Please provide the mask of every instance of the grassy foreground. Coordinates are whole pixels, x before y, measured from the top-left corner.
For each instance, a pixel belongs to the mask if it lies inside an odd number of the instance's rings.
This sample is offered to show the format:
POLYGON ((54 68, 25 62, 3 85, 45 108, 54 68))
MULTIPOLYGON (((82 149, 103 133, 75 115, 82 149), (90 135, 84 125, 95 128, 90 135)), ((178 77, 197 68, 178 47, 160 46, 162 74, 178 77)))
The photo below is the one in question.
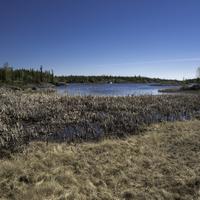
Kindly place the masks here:
POLYGON ((111 140, 107 139, 98 143, 66 144, 50 143, 47 145, 43 142, 32 142, 23 153, 19 153, 12 155, 13 157, 0 160, 0 199, 39 199, 75 199, 80 200, 89 199, 110 199, 141 199, 161 199, 182 199, 200 199, 200 121, 196 120, 193 121, 160 123, 151 126, 141 135, 137 135, 129 137, 123 140, 111 140))

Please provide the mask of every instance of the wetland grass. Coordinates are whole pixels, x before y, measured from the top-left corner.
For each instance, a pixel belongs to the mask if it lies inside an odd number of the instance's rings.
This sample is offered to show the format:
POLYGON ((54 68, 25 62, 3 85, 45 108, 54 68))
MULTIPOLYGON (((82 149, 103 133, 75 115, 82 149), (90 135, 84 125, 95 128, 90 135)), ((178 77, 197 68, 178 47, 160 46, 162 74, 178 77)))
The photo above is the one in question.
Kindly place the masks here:
POLYGON ((15 91, 0 89, 0 149, 2 153, 8 151, 13 151, 33 140, 39 140, 55 142, 66 142, 99 140, 104 137, 123 137, 130 135, 138 134, 149 124, 165 121, 171 121, 191 119, 200 116, 200 96, 196 95, 170 95, 150 96, 118 97, 95 97, 91 96, 85 97, 80 97, 60 96, 55 93, 39 92, 31 93, 27 93, 20 91, 15 91))

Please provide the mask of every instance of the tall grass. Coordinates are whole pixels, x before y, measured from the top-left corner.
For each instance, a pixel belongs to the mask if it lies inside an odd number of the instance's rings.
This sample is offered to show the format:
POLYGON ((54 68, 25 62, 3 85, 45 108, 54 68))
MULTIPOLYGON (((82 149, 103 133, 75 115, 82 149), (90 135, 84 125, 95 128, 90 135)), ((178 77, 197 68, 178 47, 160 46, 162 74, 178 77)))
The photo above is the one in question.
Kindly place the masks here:
POLYGON ((128 97, 95 97, 91 96, 85 97, 76 97, 62 96, 52 93, 25 93, 21 91, 12 91, 0 89, 0 148, 1 152, 9 150, 13 151, 17 148, 33 140, 58 141, 80 141, 97 140, 105 136, 122 137, 131 134, 138 134, 145 126, 155 122, 181 120, 190 119, 199 116, 200 110, 200 96, 194 95, 176 95, 150 96, 128 97))

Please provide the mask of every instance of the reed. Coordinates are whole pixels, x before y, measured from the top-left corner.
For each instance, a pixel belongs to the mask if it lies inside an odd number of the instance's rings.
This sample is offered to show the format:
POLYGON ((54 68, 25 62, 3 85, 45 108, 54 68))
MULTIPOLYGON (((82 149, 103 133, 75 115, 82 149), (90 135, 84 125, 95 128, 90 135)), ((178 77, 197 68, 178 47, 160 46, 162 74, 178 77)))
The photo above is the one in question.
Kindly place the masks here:
POLYGON ((33 140, 38 140, 60 142, 99 140, 103 137, 123 137, 129 135, 138 134, 149 124, 165 121, 185 120, 199 117, 200 113, 200 96, 196 95, 171 95, 149 96, 115 97, 98 97, 94 96, 80 97, 60 96, 55 93, 42 92, 30 93, 26 93, 22 91, 15 91, 0 89, 0 144, 1 156, 6 150, 13 151, 33 140))

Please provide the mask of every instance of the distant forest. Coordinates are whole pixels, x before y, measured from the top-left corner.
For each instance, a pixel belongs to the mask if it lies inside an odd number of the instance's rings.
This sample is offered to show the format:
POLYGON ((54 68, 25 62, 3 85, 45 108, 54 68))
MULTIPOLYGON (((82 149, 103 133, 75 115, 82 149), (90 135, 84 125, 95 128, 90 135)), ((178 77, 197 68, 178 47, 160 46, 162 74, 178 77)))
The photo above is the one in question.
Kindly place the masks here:
POLYGON ((41 65, 39 70, 31 69, 14 69, 7 63, 5 63, 0 69, 0 82, 5 83, 12 84, 27 84, 31 83, 35 84, 44 83, 54 83, 54 75, 53 70, 49 71, 46 70, 44 71, 42 66, 41 65))
POLYGON ((104 75, 98 76, 74 76, 70 75, 72 76, 57 76, 56 79, 57 80, 60 82, 73 83, 111 83, 109 82, 116 83, 155 83, 168 84, 172 84, 170 83, 176 84, 180 82, 181 81, 175 80, 167 80, 156 78, 151 78, 139 76, 131 76, 127 77, 123 76, 108 76, 104 75))
POLYGON ((13 84, 13 85, 18 84, 32 84, 51 83, 57 85, 64 83, 118 83, 145 83, 166 84, 174 84, 187 83, 199 82, 200 84, 200 78, 181 81, 175 80, 171 80, 155 78, 151 78, 139 76, 131 76, 127 77, 123 76, 108 76, 104 75, 98 76, 76 76, 72 75, 68 76, 55 76, 53 70, 44 70, 42 66, 41 65, 39 69, 27 69, 23 68, 17 69, 12 68, 8 63, 6 63, 1 67, 0 68, 0 83, 13 84))

